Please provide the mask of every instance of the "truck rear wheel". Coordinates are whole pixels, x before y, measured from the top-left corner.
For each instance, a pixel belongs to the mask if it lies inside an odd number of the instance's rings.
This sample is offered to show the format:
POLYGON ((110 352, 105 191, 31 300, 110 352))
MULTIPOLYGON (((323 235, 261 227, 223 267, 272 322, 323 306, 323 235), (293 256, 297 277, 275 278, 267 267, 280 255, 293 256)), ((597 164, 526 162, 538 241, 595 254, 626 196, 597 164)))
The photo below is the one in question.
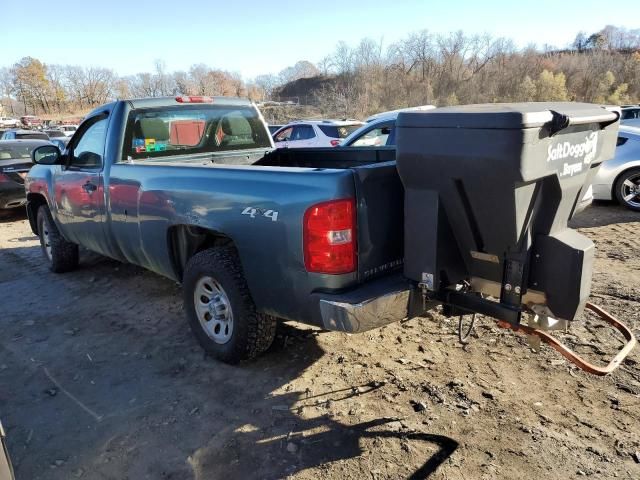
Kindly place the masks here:
POLYGON ((217 247, 202 251, 191 258, 186 267, 183 280, 184 304, 190 326, 198 341, 205 351, 214 357, 227 363, 234 364, 246 359, 254 358, 269 348, 275 336, 276 321, 273 317, 257 312, 242 272, 240 261, 234 249, 230 247, 217 247))
POLYGON ((77 268, 79 261, 79 250, 78 245, 65 240, 59 232, 53 220, 50 212, 48 206, 43 205, 38 209, 37 220, 38 233, 43 253, 49 264, 50 270, 56 273, 63 273, 77 268))

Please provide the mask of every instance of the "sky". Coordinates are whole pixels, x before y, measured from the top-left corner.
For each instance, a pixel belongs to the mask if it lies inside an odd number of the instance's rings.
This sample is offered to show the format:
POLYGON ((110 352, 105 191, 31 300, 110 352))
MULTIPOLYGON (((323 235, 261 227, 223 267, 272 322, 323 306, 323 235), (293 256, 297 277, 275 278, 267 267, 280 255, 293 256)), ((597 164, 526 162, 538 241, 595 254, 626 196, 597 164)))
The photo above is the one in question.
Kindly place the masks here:
POLYGON ((2 16, 0 66, 9 66, 28 55, 49 64, 66 64, 107 67, 123 76, 152 70, 156 58, 164 61, 168 70, 187 70, 193 64, 204 63, 212 67, 239 73, 247 80, 264 73, 276 73, 299 60, 317 62, 333 51, 339 40, 354 45, 367 36, 388 45, 415 31, 426 29, 436 34, 462 30, 466 33, 488 33, 493 36, 512 38, 520 48, 532 43, 564 47, 570 44, 579 30, 592 33, 609 24, 627 28, 640 28, 640 0, 622 0, 608 2, 589 0, 498 0, 494 1, 452 0, 429 1, 411 0, 315 0, 279 1, 238 0, 232 1, 198 0, 65 0, 53 10, 51 0, 2 1, 2 16))

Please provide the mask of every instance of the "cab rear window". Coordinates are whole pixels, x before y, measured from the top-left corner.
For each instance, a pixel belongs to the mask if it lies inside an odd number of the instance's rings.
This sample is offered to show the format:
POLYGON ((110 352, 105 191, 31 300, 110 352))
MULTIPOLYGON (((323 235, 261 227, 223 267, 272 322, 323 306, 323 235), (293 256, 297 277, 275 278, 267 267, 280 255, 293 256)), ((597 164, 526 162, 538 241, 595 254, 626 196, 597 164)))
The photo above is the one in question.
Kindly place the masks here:
POLYGON ((256 110, 249 106, 240 106, 190 105, 188 106, 173 106, 135 110, 129 115, 122 160, 153 158, 187 154, 210 153, 257 148, 268 148, 272 145, 266 129, 256 110))

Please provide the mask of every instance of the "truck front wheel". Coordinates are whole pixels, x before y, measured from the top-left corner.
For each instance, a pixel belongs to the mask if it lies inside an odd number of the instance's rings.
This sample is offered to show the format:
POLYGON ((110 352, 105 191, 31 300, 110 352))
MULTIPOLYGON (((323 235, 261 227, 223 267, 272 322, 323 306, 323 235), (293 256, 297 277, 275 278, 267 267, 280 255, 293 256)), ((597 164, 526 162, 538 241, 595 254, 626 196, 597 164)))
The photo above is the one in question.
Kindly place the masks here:
POLYGON ((199 252, 190 259, 185 270, 183 282, 184 304, 190 326, 198 341, 205 351, 214 357, 227 363, 234 364, 246 359, 254 358, 269 348, 275 336, 276 321, 273 317, 257 312, 242 272, 240 261, 234 249, 230 247, 216 247, 199 252))
POLYGON ((78 266, 79 260, 79 252, 78 245, 65 240, 59 232, 53 220, 50 212, 48 206, 43 205, 38 209, 37 218, 37 225, 39 238, 43 253, 49 264, 50 270, 56 273, 61 273, 73 270, 78 266))

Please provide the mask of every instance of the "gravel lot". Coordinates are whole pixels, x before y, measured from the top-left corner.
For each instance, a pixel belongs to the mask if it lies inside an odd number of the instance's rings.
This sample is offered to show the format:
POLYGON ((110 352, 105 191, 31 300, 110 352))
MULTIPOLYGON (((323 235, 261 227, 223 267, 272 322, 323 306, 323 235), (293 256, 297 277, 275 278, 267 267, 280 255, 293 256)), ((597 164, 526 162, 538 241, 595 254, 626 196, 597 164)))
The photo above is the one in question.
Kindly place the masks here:
MULTIPOLYGON (((84 252, 79 270, 59 276, 49 272, 42 261, 39 245, 20 213, 0 220, 0 286, 2 294, 0 356, 0 415, 8 434, 9 446, 18 479, 253 479, 423 478, 431 474, 435 479, 640 478, 640 348, 610 377, 598 378, 579 372, 547 347, 539 355, 528 349, 522 337, 496 327, 493 321, 481 319, 472 343, 463 349, 456 341, 456 322, 435 314, 356 336, 322 332, 295 324, 283 324, 273 348, 258 360, 235 368, 205 357, 188 330, 182 311, 180 286, 150 272, 84 252)), ((594 302, 609 310, 640 334, 640 215, 610 204, 597 204, 574 220, 574 225, 596 242, 597 254, 592 290, 594 302)), ((617 336, 588 319, 564 338, 594 362, 614 354, 621 344, 617 336)))

